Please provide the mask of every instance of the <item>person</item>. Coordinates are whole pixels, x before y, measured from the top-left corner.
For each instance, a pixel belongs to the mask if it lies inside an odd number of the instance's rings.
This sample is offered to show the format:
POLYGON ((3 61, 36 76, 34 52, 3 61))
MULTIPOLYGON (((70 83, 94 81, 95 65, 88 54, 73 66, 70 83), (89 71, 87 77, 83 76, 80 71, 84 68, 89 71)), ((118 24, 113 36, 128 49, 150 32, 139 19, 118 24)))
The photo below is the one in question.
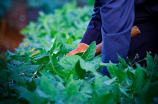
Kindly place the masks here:
MULTIPOLYGON (((95 0, 94 7, 94 12, 88 26, 82 39, 81 40, 80 44, 78 47, 82 48, 83 45, 87 46, 91 44, 95 40, 97 45, 98 44, 102 42, 102 62, 105 63, 109 63, 109 61, 113 62, 114 63, 118 63, 117 59, 118 55, 125 59, 127 58, 127 56, 132 59, 134 59, 135 55, 139 53, 139 59, 143 59, 146 55, 146 51, 151 51, 153 55, 158 52, 158 0, 95 0), (132 26, 136 26, 135 25, 140 29, 141 32, 142 33, 131 39, 130 35, 132 26)), ((101 68, 101 73, 110 77, 109 73, 106 67, 101 68)), ((73 51, 77 50, 73 50, 72 52, 68 53, 67 56, 70 55, 74 55, 73 51)))

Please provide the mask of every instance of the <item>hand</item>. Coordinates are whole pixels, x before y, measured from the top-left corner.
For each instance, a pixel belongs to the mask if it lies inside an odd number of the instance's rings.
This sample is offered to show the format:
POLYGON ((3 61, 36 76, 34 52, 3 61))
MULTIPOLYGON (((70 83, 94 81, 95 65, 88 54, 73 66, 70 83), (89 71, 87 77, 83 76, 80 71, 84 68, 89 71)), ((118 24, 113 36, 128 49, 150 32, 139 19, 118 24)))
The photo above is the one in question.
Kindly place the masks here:
POLYGON ((73 50, 66 55, 67 56, 74 55, 78 53, 84 52, 88 49, 89 45, 82 43, 81 43, 76 47, 77 48, 73 50))

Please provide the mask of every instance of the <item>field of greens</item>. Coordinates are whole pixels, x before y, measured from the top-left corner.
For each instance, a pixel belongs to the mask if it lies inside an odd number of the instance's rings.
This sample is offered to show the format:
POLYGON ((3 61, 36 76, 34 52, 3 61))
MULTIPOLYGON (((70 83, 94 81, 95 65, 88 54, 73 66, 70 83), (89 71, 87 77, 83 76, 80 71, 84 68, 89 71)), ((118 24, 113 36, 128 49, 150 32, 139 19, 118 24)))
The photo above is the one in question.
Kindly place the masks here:
MULTIPOLYGON (((18 48, 15 53, 8 51, 6 61, 0 60, 0 103, 9 104, 19 103, 20 104, 26 104, 30 103, 37 104, 101 104, 158 104, 158 57, 156 54, 154 58, 148 52, 146 58, 147 66, 143 67, 134 61, 130 61, 129 58, 127 63, 125 60, 118 56, 119 64, 107 63, 101 63, 101 55, 94 58, 96 47, 96 43, 94 42, 90 45, 86 52, 71 56, 66 57, 65 55, 70 51, 76 47, 79 43, 85 31, 91 17, 92 11, 92 7, 88 7, 88 6, 81 8, 76 7, 75 1, 66 5, 61 9, 55 10, 55 14, 49 14, 47 15, 41 12, 37 23, 32 22, 24 29, 20 32, 27 37, 23 41, 18 48), (106 66, 110 72, 111 78, 100 74, 100 68, 106 66)), ((139 55, 136 55, 136 58, 139 58, 139 55)))

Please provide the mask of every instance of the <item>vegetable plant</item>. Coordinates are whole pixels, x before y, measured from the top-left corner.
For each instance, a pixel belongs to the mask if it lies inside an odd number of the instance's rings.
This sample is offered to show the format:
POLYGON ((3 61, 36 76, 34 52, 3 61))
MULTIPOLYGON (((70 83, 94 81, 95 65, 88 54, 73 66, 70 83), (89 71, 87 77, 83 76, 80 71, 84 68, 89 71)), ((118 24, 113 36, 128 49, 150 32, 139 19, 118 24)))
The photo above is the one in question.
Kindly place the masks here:
POLYGON ((89 47, 85 52, 70 56, 66 57, 65 55, 77 45, 82 36, 87 24, 87 20, 90 18, 87 9, 92 7, 76 8, 74 3, 70 3, 72 4, 68 4, 60 10, 56 10, 55 14, 47 15, 42 13, 39 18, 39 21, 36 23, 31 22, 22 32, 26 37, 14 54, 8 50, 7 55, 7 61, 0 60, 0 103, 21 103, 26 104, 30 103, 37 104, 49 103, 56 104, 97 104, 95 103, 102 104, 134 104, 154 104, 158 103, 158 57, 156 54, 154 58, 147 52, 146 62, 147 66, 142 66, 137 63, 127 62, 122 58, 118 55, 118 65, 111 62, 107 63, 101 63, 101 55, 94 58, 96 47, 96 42, 91 43, 89 47), (107 67, 110 73, 111 78, 103 75, 100 72, 101 67, 107 67), (84 14, 76 14, 80 11, 84 11, 84 14), (66 16, 72 13, 72 17, 70 18, 66 16), (68 7, 73 9, 68 9, 68 7))

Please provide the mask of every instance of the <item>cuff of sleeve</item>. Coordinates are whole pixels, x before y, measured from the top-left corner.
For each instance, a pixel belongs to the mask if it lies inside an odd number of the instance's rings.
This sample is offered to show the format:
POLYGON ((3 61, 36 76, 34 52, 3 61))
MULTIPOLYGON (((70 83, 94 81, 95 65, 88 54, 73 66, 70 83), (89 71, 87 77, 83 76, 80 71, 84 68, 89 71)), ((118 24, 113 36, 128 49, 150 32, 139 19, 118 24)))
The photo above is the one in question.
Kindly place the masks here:
POLYGON ((85 33, 81 41, 81 43, 84 43, 89 45, 94 41, 96 41, 96 44, 98 44, 102 41, 101 30, 101 24, 102 24, 100 20, 94 20, 92 19, 89 24, 85 33))

